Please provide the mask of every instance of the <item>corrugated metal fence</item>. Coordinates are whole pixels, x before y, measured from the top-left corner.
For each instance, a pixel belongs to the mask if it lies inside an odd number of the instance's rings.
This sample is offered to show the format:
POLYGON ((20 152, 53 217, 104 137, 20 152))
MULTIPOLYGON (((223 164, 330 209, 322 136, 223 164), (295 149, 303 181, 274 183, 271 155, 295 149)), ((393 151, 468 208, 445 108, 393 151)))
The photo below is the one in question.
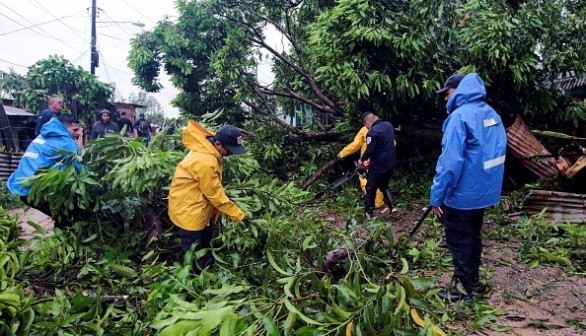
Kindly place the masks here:
POLYGON ((24 153, 0 153, 0 180, 6 181, 12 173, 17 168, 20 161, 24 153))

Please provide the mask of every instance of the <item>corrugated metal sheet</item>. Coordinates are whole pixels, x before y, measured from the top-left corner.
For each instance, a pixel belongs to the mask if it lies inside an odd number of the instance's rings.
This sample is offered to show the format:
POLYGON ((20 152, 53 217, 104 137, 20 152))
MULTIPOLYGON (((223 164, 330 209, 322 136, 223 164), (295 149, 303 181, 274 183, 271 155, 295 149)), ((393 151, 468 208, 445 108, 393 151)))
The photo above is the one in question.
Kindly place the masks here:
POLYGON ((7 115, 10 116, 20 116, 31 117, 35 117, 36 115, 32 113, 27 111, 24 109, 18 108, 11 106, 7 106, 5 105, 4 107, 7 115))
POLYGON ((553 177, 559 174, 559 170, 557 166, 557 161, 552 155, 532 133, 521 117, 518 115, 514 123, 507 130, 508 147, 514 157, 520 160, 523 165, 536 175, 542 177, 553 177))
POLYGON ((12 173, 17 168, 21 158, 23 154, 21 153, 0 153, 0 180, 4 181, 7 180, 12 173))
POLYGON ((554 80, 553 87, 553 88, 557 89, 570 90, 575 88, 580 87, 586 86, 586 78, 570 77, 567 78, 559 79, 554 80))
POLYGON ((522 211, 528 215, 535 215, 544 212, 545 218, 559 222, 582 223, 586 223, 586 194, 580 194, 561 192, 542 190, 531 190, 522 207, 522 211))

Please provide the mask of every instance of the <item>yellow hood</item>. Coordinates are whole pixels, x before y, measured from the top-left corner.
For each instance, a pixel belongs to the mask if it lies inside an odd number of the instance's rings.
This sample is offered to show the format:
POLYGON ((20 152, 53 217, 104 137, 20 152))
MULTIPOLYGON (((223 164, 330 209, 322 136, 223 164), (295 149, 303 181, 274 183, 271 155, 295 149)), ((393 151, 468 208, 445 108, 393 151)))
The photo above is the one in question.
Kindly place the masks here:
POLYGON ((182 137, 183 144, 189 149, 195 152, 203 153, 212 154, 217 157, 218 160, 222 161, 222 156, 215 148, 207 138, 207 137, 216 135, 214 133, 209 131, 195 121, 189 121, 187 127, 183 132, 182 137))

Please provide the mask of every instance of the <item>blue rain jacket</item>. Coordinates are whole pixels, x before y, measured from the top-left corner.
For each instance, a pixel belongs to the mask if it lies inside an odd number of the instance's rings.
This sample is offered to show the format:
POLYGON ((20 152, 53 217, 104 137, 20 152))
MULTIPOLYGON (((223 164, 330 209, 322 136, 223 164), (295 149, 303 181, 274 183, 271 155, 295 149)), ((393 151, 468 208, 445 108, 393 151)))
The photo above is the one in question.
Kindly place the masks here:
MULTIPOLYGON (((53 167, 64 158, 64 155, 58 151, 65 151, 71 153, 79 150, 78 146, 65 127, 57 118, 52 118, 47 123, 42 126, 40 135, 32 141, 23 156, 17 168, 11 175, 7 181, 7 186, 11 193, 21 196, 28 196, 31 187, 21 187, 20 182, 24 179, 33 176, 39 168, 53 167)), ((66 168, 65 164, 60 166, 61 171, 66 168)), ((76 163, 76 168, 79 172, 80 167, 76 163)))
POLYGON ((443 204, 456 209, 466 210, 483 208, 497 204, 500 199, 503 178, 506 149, 506 133, 500 117, 492 107, 484 102, 486 95, 486 89, 478 74, 472 73, 464 78, 447 102, 448 117, 443 124, 442 153, 437 161, 436 172, 431 189, 430 204, 437 207, 443 204))

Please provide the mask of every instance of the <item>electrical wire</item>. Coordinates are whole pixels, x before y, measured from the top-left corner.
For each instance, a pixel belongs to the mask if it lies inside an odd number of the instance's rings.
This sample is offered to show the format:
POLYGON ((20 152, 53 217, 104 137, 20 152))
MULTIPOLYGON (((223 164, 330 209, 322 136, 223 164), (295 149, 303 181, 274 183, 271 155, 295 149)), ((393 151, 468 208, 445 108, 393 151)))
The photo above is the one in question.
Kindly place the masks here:
MULTIPOLYGON (((30 29, 31 31, 40 35, 44 37, 53 39, 63 44, 73 50, 80 52, 78 49, 70 45, 69 43, 75 43, 73 42, 68 42, 58 38, 42 29, 42 28, 37 27, 33 28, 42 32, 35 31, 37 30, 30 29)), ((0 3, 0 5, 2 5, 32 25, 36 24, 32 22, 17 12, 2 3, 0 3)), ((12 21, 22 27, 26 27, 26 26, 19 22, 11 18, 0 12, 0 16, 1 15, 12 21)))
POLYGON ((23 68, 27 68, 29 67, 25 66, 11 62, 1 59, 0 60, 0 61, 6 63, 16 66, 23 67, 23 68))
POLYGON ((125 0, 122 0, 125 4, 134 10, 145 18, 149 21, 154 24, 156 24, 156 22, 151 19, 144 14, 136 8, 130 4, 125 0))
MULTIPOLYGON (((25 27, 10 31, 2 33, 0 33, 0 36, 3 36, 18 32, 25 30, 30 29, 44 25, 50 23, 57 21, 58 19, 54 19, 52 20, 46 21, 41 23, 30 26, 25 27)), ((70 15, 68 16, 64 16, 60 18, 59 19, 63 19, 72 17, 75 15, 70 15)))
MULTIPOLYGON (((116 24, 117 27, 130 37, 132 37, 132 34, 128 33, 129 32, 125 30, 121 25, 122 24, 116 24)), ((117 21, 112 18, 112 16, 111 18, 107 12, 103 11, 103 12, 107 18, 108 18, 112 21, 117 21)))
POLYGON ((78 36, 85 40, 85 36, 83 36, 83 33, 72 27, 66 23, 57 18, 57 16, 55 15, 48 9, 36 0, 32 0, 34 1, 34 3, 29 0, 26 0, 30 3, 34 5, 35 5, 36 2, 37 9, 38 8, 47 13, 54 18, 55 18, 72 32, 78 36))

